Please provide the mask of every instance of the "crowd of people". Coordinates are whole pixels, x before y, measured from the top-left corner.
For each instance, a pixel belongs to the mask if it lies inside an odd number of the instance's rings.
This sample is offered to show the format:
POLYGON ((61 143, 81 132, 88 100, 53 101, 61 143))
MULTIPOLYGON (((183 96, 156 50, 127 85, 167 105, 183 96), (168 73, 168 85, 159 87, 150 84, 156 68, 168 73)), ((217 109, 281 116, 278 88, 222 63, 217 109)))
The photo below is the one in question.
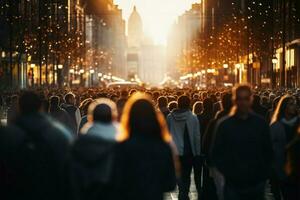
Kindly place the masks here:
POLYGON ((206 90, 157 88, 148 89, 120 88, 109 89, 105 88, 39 89, 32 91, 3 92, 0 96, 0 107, 7 112, 7 125, 0 126, 0 199, 24 199, 41 200, 66 199, 89 200, 99 199, 116 200, 163 200, 165 193, 173 191, 178 187, 178 200, 189 200, 191 180, 193 176, 199 200, 264 200, 268 184, 275 200, 300 200, 300 91, 295 89, 253 89, 247 84, 230 89, 226 88, 206 90))

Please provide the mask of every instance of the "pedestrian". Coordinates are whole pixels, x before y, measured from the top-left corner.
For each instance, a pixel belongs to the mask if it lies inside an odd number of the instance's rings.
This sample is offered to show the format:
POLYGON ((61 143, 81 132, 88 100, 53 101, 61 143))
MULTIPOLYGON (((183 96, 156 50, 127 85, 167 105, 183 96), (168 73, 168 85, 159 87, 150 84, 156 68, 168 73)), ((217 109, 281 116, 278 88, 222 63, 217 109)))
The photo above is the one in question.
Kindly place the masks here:
POLYGON ((157 100, 157 106, 158 108, 165 117, 166 119, 167 117, 170 112, 168 109, 168 99, 164 96, 160 96, 157 100))
POLYGON ((196 187, 198 194, 198 199, 200 199, 201 193, 201 169, 202 165, 201 158, 201 147, 200 128, 198 120, 196 116, 191 112, 190 107, 190 99, 187 95, 183 95, 178 98, 178 109, 174 110, 168 115, 167 120, 170 132, 177 148, 180 160, 181 168, 181 176, 178 183, 179 191, 178 200, 188 200, 191 180, 191 176, 192 168, 194 171, 194 175, 196 187))
POLYGON ((200 115, 203 111, 203 103, 200 101, 196 101, 193 106, 193 113, 196 115, 200 115))
POLYGON ((19 101, 19 105, 20 115, 17 119, 14 125, 24 133, 23 137, 18 138, 19 147, 16 147, 15 158, 13 161, 14 168, 12 168, 17 174, 18 182, 16 188, 16 195, 19 195, 19 199, 45 200, 62 199, 66 199, 66 189, 64 183, 66 179, 66 166, 69 159, 69 149, 72 139, 70 132, 66 129, 58 122, 54 121, 42 112, 42 101, 36 93, 30 91, 26 91, 21 94, 19 101))
POLYGON ((289 95, 284 95, 280 100, 273 115, 271 123, 271 133, 274 152, 274 172, 271 180, 272 190, 276 199, 280 199, 281 194, 285 200, 288 199, 290 185, 288 181, 288 177, 285 171, 285 164, 287 160, 287 156, 286 151, 287 145, 294 139, 297 134, 297 132, 300 121, 297 111, 296 101, 295 98, 289 95))
POLYGON ((101 98, 103 99, 98 99, 91 103, 88 110, 88 123, 83 127, 79 136, 72 149, 72 154, 70 174, 70 184, 71 190, 70 199, 79 200, 90 200, 103 199, 108 200, 112 198, 112 192, 113 181, 112 177, 113 173, 114 157, 114 147, 116 143, 117 128, 115 124, 117 120, 117 109, 115 103, 108 99, 101 98))
POLYGON ((218 173, 217 178, 221 175, 225 178, 224 188, 219 189, 219 195, 223 196, 225 200, 263 200, 265 192, 265 185, 268 178, 271 167, 273 152, 269 127, 265 120, 251 111, 251 109, 253 98, 251 87, 247 85, 239 85, 233 89, 233 96, 234 106, 229 116, 219 121, 215 129, 216 130, 214 144, 212 150, 212 161, 218 173))
POLYGON ((67 93, 64 97, 65 103, 61 105, 62 108, 66 110, 70 117, 72 122, 72 129, 71 129, 73 134, 76 135, 77 135, 78 129, 80 124, 81 116, 79 108, 76 107, 76 102, 75 95, 72 93, 67 93))
POLYGON ((67 112, 63 109, 60 106, 60 98, 57 96, 51 96, 49 102, 49 109, 48 113, 49 113, 51 117, 61 123, 67 128, 71 130, 72 128, 72 124, 71 119, 67 112))
POLYGON ((204 99, 203 104, 203 112, 199 115, 197 115, 198 120, 200 125, 201 139, 203 138, 203 134, 205 133, 207 126, 212 119, 214 118, 213 105, 214 105, 212 100, 208 97, 209 98, 204 99))
POLYGON ((288 144, 287 149, 287 160, 285 165, 286 173, 288 177, 289 189, 286 191, 287 193, 286 199, 290 200, 291 199, 299 200, 300 198, 300 137, 299 130, 298 128, 298 133, 296 137, 288 144))
POLYGON ((92 98, 88 98, 84 100, 81 103, 79 108, 81 112, 81 117, 82 115, 79 126, 78 131, 80 134, 80 131, 83 127, 88 121, 87 117, 88 109, 90 105, 93 101, 93 99, 92 98))
POLYGON ((152 102, 152 98, 146 95, 140 93, 136 93, 129 99, 125 106, 121 122, 121 132, 118 138, 120 142, 116 147, 115 171, 114 176, 115 191, 113 192, 116 200, 122 199, 123 200, 162 200, 164 193, 174 190, 176 183, 174 156, 171 149, 171 139, 163 115, 159 112, 157 113, 152 102))

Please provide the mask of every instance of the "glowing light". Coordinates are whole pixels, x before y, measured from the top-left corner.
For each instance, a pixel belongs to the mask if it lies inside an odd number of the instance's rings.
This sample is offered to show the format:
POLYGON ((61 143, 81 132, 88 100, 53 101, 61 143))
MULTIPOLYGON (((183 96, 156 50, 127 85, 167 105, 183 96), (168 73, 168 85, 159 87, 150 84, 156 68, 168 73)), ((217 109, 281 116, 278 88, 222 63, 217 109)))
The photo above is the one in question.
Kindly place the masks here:
POLYGON ((175 21, 179 15, 183 14, 185 10, 191 9, 191 4, 194 3, 199 2, 199 0, 150 0, 152 1, 146 0, 115 0, 115 4, 119 5, 123 9, 124 17, 127 21, 133 9, 133 6, 136 5, 137 9, 141 16, 143 21, 143 25, 145 34, 153 39, 155 43, 160 44, 166 44, 166 39, 169 31, 172 25, 175 21))

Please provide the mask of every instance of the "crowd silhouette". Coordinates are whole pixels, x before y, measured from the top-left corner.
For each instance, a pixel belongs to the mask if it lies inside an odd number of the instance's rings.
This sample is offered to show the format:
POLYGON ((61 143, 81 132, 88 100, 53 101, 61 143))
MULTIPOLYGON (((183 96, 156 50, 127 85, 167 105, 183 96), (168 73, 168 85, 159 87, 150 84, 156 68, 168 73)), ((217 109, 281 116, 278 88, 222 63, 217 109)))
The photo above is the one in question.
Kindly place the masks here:
POLYGON ((243 84, 231 89, 226 88, 202 90, 195 90, 191 88, 180 89, 112 88, 103 88, 41 89, 21 91, 5 91, 0 94, 0 105, 7 122, 0 127, 0 199, 7 199, 54 200, 52 199, 77 200, 163 200, 165 194, 178 189, 178 200, 190 200, 191 177, 193 177, 199 200, 264 200, 269 187, 274 200, 300 200, 300 120, 299 116, 300 102, 300 89, 252 89, 249 85, 243 84))

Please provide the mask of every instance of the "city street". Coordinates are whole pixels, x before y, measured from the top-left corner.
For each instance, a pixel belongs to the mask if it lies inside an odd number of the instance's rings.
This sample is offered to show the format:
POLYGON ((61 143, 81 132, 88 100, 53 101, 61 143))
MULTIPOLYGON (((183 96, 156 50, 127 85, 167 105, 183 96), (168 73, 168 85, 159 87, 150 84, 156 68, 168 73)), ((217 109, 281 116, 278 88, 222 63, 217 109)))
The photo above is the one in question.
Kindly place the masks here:
POLYGON ((300 0, 0 0, 0 200, 175 200, 182 199, 198 200, 196 187, 202 192, 200 200, 300 200, 300 0))

